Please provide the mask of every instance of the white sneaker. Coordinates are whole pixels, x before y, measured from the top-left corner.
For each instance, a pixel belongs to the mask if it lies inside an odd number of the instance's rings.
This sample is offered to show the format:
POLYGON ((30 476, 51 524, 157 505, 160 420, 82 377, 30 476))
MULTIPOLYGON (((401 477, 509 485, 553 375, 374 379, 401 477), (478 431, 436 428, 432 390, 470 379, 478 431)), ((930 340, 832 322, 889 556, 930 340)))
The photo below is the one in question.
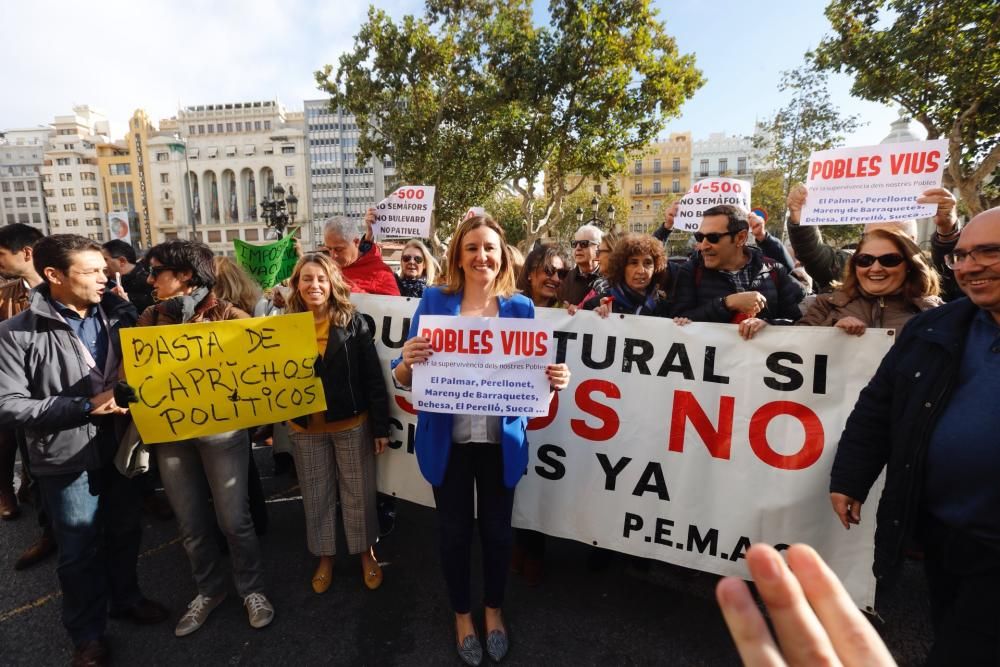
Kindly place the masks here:
POLYGON ((275 614, 273 607, 267 598, 261 593, 251 593, 244 598, 244 605, 247 609, 249 622, 253 628, 258 629, 265 627, 272 622, 275 614))
POLYGON ((188 610, 180 619, 175 629, 175 636, 180 637, 186 636, 198 630, 205 622, 212 611, 226 598, 226 593, 213 597, 208 597, 199 594, 193 601, 188 604, 188 610))

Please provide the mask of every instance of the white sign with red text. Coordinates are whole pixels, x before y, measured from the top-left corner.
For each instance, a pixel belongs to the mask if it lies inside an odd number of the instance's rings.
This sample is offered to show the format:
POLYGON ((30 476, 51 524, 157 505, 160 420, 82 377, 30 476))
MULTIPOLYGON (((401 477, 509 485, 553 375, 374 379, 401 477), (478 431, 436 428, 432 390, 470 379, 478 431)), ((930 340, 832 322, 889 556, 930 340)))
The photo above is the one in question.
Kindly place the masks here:
POLYGON ((916 200, 924 191, 941 186, 948 147, 948 140, 932 140, 835 149, 817 152, 810 155, 806 185, 808 196, 801 214, 801 225, 859 224, 901 221, 935 216, 936 204, 917 204, 916 200))
POLYGON ((375 238, 430 238, 432 215, 434 204, 435 186, 402 186, 375 206, 375 221, 372 228, 375 238))
POLYGON ((707 178, 694 183, 691 188, 678 202, 678 209, 675 217, 674 228, 683 231, 694 232, 699 230, 704 211, 717 205, 728 204, 734 205, 746 212, 750 211, 751 182, 727 178, 707 178))
MULTIPOLYGON (((874 605, 875 582, 872 573, 875 508, 881 492, 881 481, 870 492, 861 523, 845 531, 832 511, 828 493, 832 463, 841 432, 858 396, 895 339, 885 330, 870 329, 859 338, 834 328, 769 326, 750 341, 742 341, 734 324, 696 323, 681 327, 666 319, 617 314, 605 320, 586 310, 570 316, 564 310, 537 309, 535 321, 551 330, 558 361, 565 360, 572 372, 571 386, 555 395, 547 415, 529 420, 530 461, 516 491, 513 525, 713 573, 747 577, 744 555, 751 542, 767 542, 780 548, 799 541, 814 546, 844 582, 859 607, 874 605)), ((420 475, 413 451, 417 428, 413 394, 392 389, 389 450, 378 459, 379 490, 433 507, 431 487, 420 475)), ((417 301, 395 297, 351 295, 361 312, 370 318, 389 388, 388 363, 399 355, 417 301)))
POLYGON ((434 354, 426 363, 414 365, 412 383, 413 405, 421 411, 491 416, 531 416, 546 415, 549 410, 550 388, 545 372, 547 364, 554 363, 555 349, 551 327, 539 320, 507 318, 422 315, 419 334, 429 341, 434 354))

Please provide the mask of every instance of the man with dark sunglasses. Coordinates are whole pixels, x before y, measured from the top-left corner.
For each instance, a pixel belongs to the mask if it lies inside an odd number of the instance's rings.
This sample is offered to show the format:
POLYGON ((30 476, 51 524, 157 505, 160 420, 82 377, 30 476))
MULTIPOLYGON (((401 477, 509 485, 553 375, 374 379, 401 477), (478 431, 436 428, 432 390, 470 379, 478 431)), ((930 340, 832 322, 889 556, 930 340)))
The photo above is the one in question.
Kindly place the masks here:
POLYGON ((590 292, 595 281, 600 277, 598 257, 598 252, 603 234, 602 230, 591 224, 586 224, 578 228, 571 243, 574 259, 576 266, 569 272, 561 283, 558 294, 559 301, 575 305, 579 304, 590 292))
MULTIPOLYGON (((996 408, 996 397, 1000 392, 1000 206, 979 214, 963 229, 954 250, 945 258, 967 296, 912 317, 860 396, 842 434, 831 474, 830 492, 833 509, 845 528, 861 521, 861 507, 875 481, 885 467, 885 485, 876 515, 874 574, 883 586, 894 580, 911 539, 923 548, 935 639, 928 665, 996 665, 1000 656, 1000 540, 1000 412, 996 408)), ((857 255, 854 262, 875 262, 857 255)), ((895 262, 883 254, 877 261, 895 262)))
POLYGON ((677 275, 672 315, 701 321, 738 323, 741 337, 748 339, 769 323, 791 324, 802 316, 797 304, 804 298, 804 291, 780 263, 764 256, 759 249, 748 246, 749 225, 747 214, 735 206, 721 205, 705 210, 699 231, 694 234, 698 252, 682 266, 677 275))

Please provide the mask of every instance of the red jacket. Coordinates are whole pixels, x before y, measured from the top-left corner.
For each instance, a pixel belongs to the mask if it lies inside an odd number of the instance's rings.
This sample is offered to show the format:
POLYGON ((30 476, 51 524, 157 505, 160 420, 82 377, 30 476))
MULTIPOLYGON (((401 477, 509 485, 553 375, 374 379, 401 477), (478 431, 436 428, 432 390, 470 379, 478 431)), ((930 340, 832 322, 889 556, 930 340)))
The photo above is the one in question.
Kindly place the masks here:
POLYGON ((400 296, 400 292, 394 274, 389 266, 383 262, 379 245, 372 245, 371 249, 359 256, 354 263, 342 268, 342 274, 347 280, 351 287, 351 291, 355 293, 364 293, 400 296))

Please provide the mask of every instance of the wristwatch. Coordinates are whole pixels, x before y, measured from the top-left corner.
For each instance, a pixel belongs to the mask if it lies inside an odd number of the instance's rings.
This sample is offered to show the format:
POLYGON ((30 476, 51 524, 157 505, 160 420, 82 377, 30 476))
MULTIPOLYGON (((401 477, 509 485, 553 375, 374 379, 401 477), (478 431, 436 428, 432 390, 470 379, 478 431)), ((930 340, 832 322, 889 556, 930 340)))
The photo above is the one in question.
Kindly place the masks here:
POLYGON ((85 418, 89 419, 94 408, 92 403, 89 399, 85 399, 82 404, 85 418))

